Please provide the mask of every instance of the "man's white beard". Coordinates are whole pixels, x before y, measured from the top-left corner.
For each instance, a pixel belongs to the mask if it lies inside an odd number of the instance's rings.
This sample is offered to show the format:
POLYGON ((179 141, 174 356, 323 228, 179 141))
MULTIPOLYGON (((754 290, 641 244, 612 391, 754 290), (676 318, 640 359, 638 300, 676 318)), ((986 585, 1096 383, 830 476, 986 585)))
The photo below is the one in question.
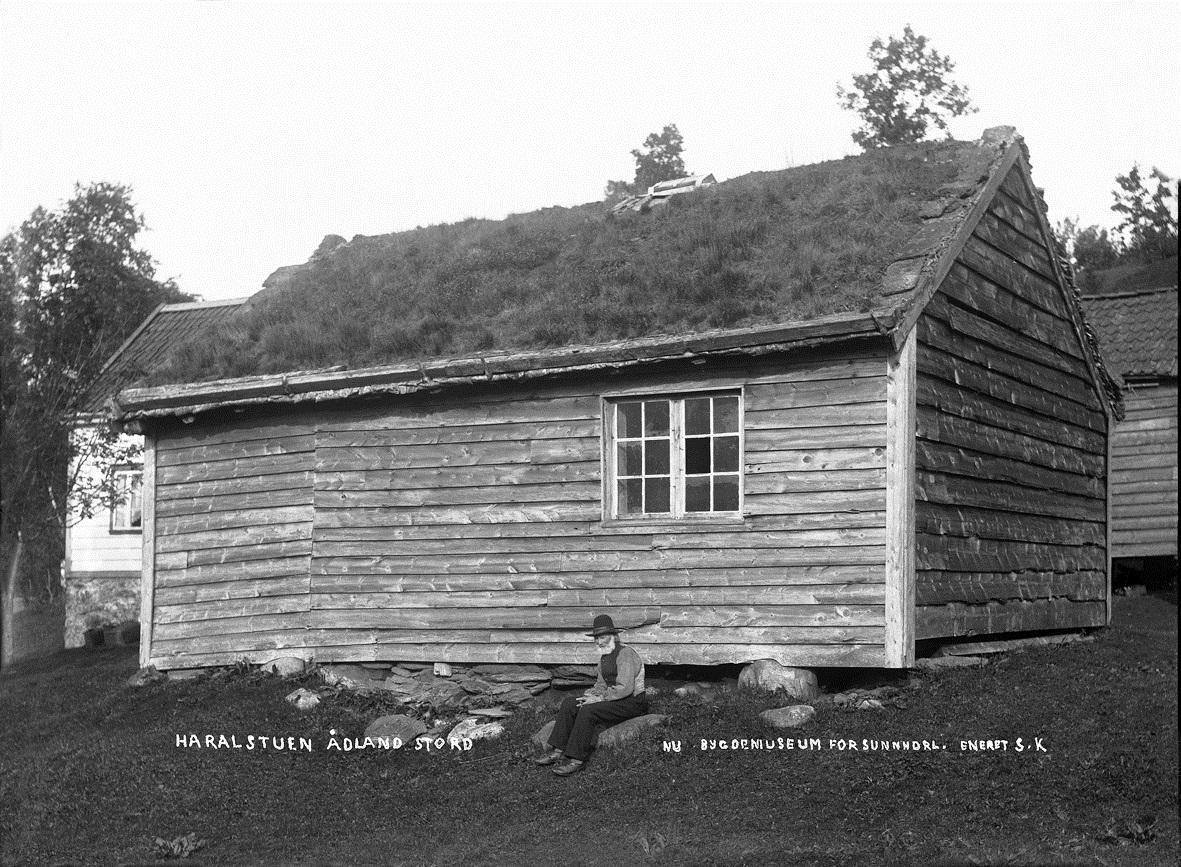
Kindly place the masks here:
POLYGON ((601 646, 596 643, 596 648, 600 656, 608 655, 613 652, 616 646, 616 640, 613 636, 606 646, 601 646))

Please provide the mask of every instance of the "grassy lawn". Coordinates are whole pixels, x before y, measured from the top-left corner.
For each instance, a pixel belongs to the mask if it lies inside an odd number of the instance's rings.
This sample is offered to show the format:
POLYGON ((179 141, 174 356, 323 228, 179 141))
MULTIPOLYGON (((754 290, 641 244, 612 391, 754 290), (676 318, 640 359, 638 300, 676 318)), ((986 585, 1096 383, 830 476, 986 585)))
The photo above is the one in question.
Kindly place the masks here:
POLYGON ((373 699, 341 696, 303 714, 282 701, 296 682, 245 673, 132 689, 123 685, 137 665, 131 651, 67 652, 47 661, 16 667, 0 681, 0 855, 4 864, 153 863, 152 839, 195 834, 208 842, 187 863, 220 864, 849 864, 1176 864, 1178 859, 1177 618, 1175 603, 1146 597, 1117 600, 1115 625, 1097 640, 1012 654, 983 668, 923 675, 903 707, 857 712, 822 704, 814 721, 793 732, 772 732, 757 721, 758 710, 784 704, 764 695, 727 694, 722 700, 659 698, 654 709, 672 715, 668 726, 623 749, 596 755, 585 772, 564 781, 529 763, 529 737, 548 717, 541 707, 515 715, 501 740, 477 743, 471 752, 340 752, 324 749, 331 731, 355 737, 380 709, 373 699), (178 749, 175 734, 309 736, 313 752, 178 749), (768 737, 820 738, 822 750, 701 750, 701 740, 768 737), (841 751, 828 746, 838 739, 928 740, 946 744, 946 750, 915 753, 841 751), (1006 752, 961 753, 961 739, 1007 739, 1006 752), (682 753, 664 753, 661 739, 682 741, 682 753), (1039 736, 1047 752, 1029 748, 1039 736))

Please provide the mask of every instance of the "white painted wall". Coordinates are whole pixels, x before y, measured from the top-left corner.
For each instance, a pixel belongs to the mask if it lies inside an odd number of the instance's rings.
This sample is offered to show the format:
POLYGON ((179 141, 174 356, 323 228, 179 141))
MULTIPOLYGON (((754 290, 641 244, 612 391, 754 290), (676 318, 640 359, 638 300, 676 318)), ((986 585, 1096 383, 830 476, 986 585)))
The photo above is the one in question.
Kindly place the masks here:
MULTIPOLYGON (((138 532, 130 533, 111 533, 111 510, 103 506, 91 517, 79 520, 74 514, 66 534, 66 576, 82 572, 124 572, 140 574, 141 569, 142 545, 142 534, 138 532)), ((97 478, 100 469, 88 463, 79 470, 91 478, 97 478)), ((119 438, 121 443, 142 445, 142 437, 123 435, 119 438)))

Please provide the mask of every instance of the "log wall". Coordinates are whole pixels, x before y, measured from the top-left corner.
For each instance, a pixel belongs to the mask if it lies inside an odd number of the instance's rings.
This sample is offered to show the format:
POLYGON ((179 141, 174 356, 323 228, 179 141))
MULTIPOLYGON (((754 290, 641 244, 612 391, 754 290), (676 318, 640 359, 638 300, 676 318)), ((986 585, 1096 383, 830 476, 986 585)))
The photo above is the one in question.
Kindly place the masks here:
POLYGON ((1124 392, 1126 417, 1115 426, 1112 444, 1112 555, 1116 558, 1177 555, 1178 507, 1178 392, 1176 380, 1129 386, 1124 392))
POLYGON ((1106 540, 1106 418, 1065 298, 1055 276, 1032 198, 1016 166, 1007 178, 917 324, 916 563, 916 638, 1102 625, 1106 620, 1108 589, 1106 540))
POLYGON ((884 665, 885 582, 886 363, 875 353, 669 368, 641 376, 607 375, 526 386, 326 406, 313 412, 159 430, 153 660, 161 668, 224 664, 244 657, 257 661, 290 652, 323 660, 583 662, 594 652, 583 635, 596 613, 610 613, 648 661, 704 664, 770 658, 797 665, 884 665), (602 521, 601 399, 639 389, 658 393, 717 388, 743 389, 745 411, 744 517, 701 525, 602 521))

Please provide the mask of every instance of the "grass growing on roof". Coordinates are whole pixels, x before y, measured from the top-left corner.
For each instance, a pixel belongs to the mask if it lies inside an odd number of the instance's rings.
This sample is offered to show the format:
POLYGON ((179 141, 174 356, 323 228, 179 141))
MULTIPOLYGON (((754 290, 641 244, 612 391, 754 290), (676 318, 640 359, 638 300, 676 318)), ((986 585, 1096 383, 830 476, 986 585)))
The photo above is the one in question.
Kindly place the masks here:
POLYGON ((529 349, 805 319, 831 313, 872 309, 882 272, 920 225, 919 209, 941 186, 957 180, 976 151, 972 143, 938 142, 880 150, 854 157, 774 172, 753 173, 676 198, 648 213, 608 218, 602 204, 549 208, 496 221, 474 219, 375 237, 361 237, 296 269, 282 290, 264 292, 210 336, 182 345, 151 381, 158 384, 317 368, 337 364, 361 366, 496 350, 529 349))

